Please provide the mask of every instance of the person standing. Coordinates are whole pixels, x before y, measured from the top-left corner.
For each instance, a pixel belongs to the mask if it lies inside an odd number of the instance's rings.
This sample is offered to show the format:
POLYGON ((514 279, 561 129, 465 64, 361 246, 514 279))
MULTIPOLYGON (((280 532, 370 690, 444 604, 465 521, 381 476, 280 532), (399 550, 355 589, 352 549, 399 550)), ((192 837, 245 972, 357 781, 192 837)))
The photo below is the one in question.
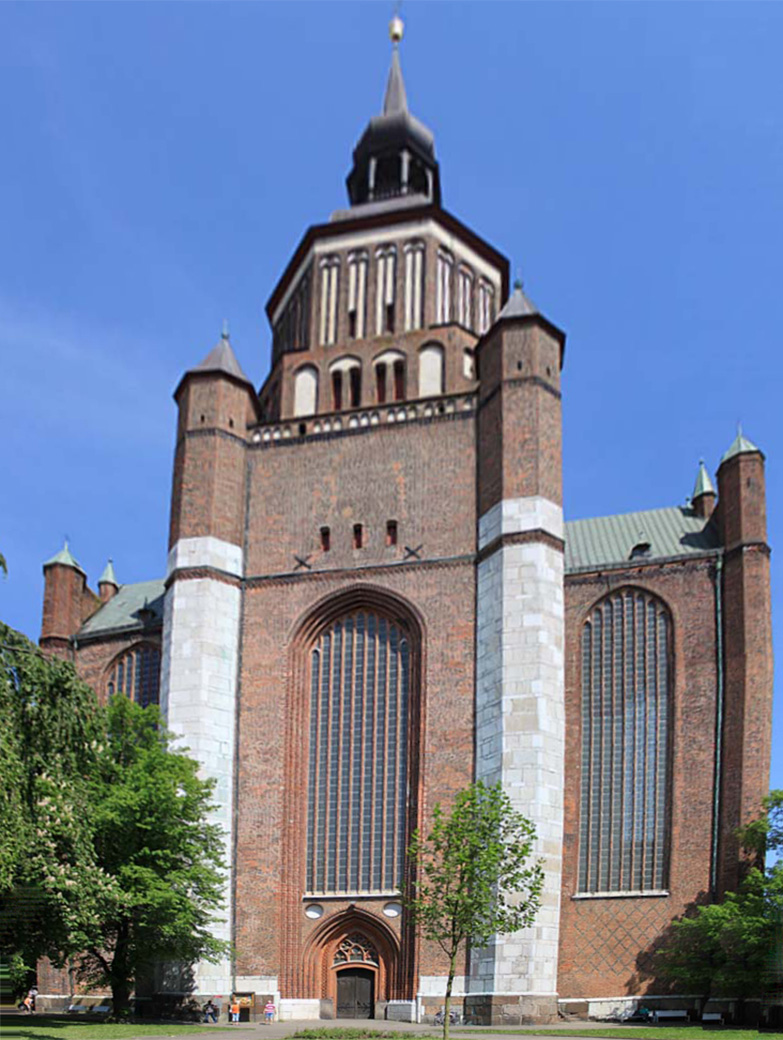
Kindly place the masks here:
POLYGON ((229 1013, 230 1022, 235 1023, 239 1023, 240 1006, 237 998, 232 995, 229 1013))
POLYGON ((273 1023, 276 1010, 275 1005, 271 998, 266 1003, 264 1007, 264 1018, 265 1024, 273 1023))
POLYGON ((204 1020, 207 1025, 210 1021, 213 1023, 217 1023, 218 1019, 218 1008, 210 998, 203 1006, 204 1020))

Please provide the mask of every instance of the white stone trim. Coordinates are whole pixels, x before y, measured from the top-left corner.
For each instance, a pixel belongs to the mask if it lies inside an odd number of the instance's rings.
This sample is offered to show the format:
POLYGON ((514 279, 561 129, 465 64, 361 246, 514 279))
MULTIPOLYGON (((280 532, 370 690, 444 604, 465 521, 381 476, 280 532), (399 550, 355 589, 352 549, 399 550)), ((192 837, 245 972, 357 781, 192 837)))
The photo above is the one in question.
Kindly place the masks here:
MULTIPOLYGON (((217 937, 230 941, 232 912, 230 877, 233 848, 233 794, 235 762, 235 728, 241 592, 236 586, 210 578, 175 582, 167 589, 164 606, 163 648, 161 674, 161 709, 171 732, 201 765, 200 775, 215 779, 212 820, 223 828, 224 860, 228 866, 225 877, 223 910, 211 929, 217 937)), ((202 961, 194 969, 195 994, 230 993, 231 987, 231 960, 227 957, 214 964, 202 961)), ((215 539, 188 539, 205 544, 209 550, 226 546, 241 557, 241 550, 215 539)))
MULTIPOLYGON (((420 976, 418 998, 433 997, 444 999, 448 979, 446 975, 440 976, 420 976)), ((452 996, 464 996, 467 992, 467 981, 465 975, 455 975, 453 982, 452 996)))
POLYGON ((534 530, 541 530, 561 540, 564 536, 563 512, 560 506, 541 496, 531 496, 522 498, 501 500, 480 517, 478 531, 478 547, 480 551, 497 538, 506 534, 514 534, 534 530))
MULTIPOLYGON (((501 545, 478 565, 476 652, 476 776, 488 783, 501 782, 515 807, 534 822, 538 834, 534 851, 544 862, 544 883, 540 910, 532 926, 518 933, 496 936, 486 949, 472 952, 469 992, 543 998, 556 994, 562 869, 563 802, 565 739, 564 644, 564 554, 542 539, 501 545)), ((540 530, 560 538, 562 534, 562 510, 554 503, 538 496, 500 503, 481 518, 480 529, 485 546, 501 534, 540 530)))
POLYGON ((278 1005, 278 1021, 316 1020, 320 1019, 321 1003, 319 999, 305 999, 281 998, 278 1005))
POLYGON ((211 567, 239 577, 243 576, 243 553, 241 547, 212 536, 182 538, 173 546, 168 555, 167 570, 167 578, 178 568, 211 567))

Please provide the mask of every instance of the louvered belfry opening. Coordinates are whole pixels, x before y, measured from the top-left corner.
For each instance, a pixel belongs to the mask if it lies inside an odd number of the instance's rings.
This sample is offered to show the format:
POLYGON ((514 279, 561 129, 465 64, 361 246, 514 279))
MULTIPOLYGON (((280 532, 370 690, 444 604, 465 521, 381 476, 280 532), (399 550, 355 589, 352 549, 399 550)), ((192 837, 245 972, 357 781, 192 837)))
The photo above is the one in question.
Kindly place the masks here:
POLYGON ((580 832, 579 892, 584 893, 659 891, 666 888, 669 790, 669 737, 671 706, 671 619, 668 611, 658 598, 637 589, 623 589, 607 597, 594 607, 584 626, 582 636, 582 770, 580 832))
POLYGON ((408 773, 408 737, 410 694, 410 638, 401 626, 381 614, 358 610, 334 622, 318 638, 310 653, 310 717, 307 836, 307 889, 309 893, 395 892, 402 881, 406 840, 408 773))

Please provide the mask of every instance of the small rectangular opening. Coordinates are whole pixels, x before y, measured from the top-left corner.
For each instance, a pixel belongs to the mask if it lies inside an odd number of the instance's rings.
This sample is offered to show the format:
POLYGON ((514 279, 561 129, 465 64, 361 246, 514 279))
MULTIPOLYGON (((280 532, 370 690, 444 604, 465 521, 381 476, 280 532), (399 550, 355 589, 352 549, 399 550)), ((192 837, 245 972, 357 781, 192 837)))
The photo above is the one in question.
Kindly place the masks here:
POLYGON ((400 401, 405 399, 405 363, 401 360, 396 360, 393 367, 394 383, 394 400, 400 401))
POLYGON ((361 401, 361 370, 359 365, 350 369, 349 377, 350 381, 350 407, 355 408, 360 407, 361 401))
POLYGON ((349 338, 354 339, 356 338, 357 322, 357 314, 355 310, 350 310, 348 314, 349 334, 349 338))
POLYGON ((363 526, 360 524, 355 524, 353 528, 353 549, 359 549, 363 548, 363 526))
POLYGON ((393 520, 388 520, 386 527, 386 546, 396 546, 398 541, 398 528, 397 521, 393 520))
POLYGON ((336 412, 342 410, 342 374, 339 370, 332 373, 332 386, 333 408, 336 412))
POLYGON ((394 303, 386 304, 385 313, 385 332, 391 334, 395 332, 395 310, 394 303))
POLYGON ((386 363, 380 363, 376 365, 376 385, 377 403, 384 404, 387 398, 386 381, 386 363))
POLYGON ((330 529, 328 526, 320 527, 320 534, 321 548, 324 553, 330 551, 330 529))

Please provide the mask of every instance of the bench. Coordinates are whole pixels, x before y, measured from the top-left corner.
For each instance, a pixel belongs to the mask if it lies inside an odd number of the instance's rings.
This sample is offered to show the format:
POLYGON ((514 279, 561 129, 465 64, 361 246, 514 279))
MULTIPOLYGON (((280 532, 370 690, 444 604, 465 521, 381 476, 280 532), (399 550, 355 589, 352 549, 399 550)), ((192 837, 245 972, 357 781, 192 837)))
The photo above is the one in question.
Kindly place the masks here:
POLYGON ((724 1020, 723 1014, 720 1012, 710 1012, 702 1014, 702 1023, 712 1023, 723 1024, 724 1020))
POLYGON ((111 1005, 106 1004, 102 1004, 94 1007, 91 1009, 92 1013, 97 1014, 108 1014, 112 1011, 111 1005))
POLYGON ((86 1005, 74 1004, 70 1004, 67 1009, 68 1013, 83 1013, 88 1011, 89 1007, 86 1005))
POLYGON ((657 1023, 665 1020, 688 1019, 689 1015, 688 1010, 657 1010, 653 1012, 653 1021, 657 1023))

